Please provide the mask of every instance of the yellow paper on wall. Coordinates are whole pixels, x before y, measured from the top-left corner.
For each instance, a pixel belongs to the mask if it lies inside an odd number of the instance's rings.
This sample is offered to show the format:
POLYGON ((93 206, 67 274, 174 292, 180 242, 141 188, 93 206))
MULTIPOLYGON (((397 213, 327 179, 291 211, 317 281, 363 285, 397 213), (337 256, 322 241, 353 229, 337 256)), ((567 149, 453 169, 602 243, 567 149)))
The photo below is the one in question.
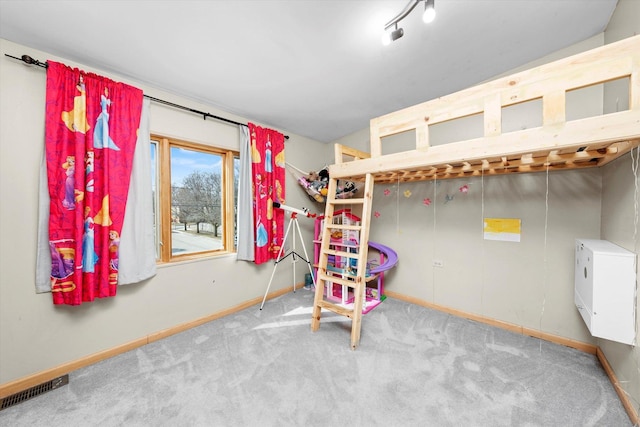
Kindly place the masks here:
POLYGON ((521 228, 521 219, 503 218, 484 218, 484 240, 494 240, 516 242, 520 242, 521 228))

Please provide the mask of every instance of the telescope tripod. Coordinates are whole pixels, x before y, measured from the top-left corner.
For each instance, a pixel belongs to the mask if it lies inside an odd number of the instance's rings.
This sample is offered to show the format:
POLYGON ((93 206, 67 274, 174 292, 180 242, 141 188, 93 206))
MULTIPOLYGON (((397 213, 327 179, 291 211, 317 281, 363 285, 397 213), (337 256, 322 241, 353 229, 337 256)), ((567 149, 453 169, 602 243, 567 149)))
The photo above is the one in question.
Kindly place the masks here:
POLYGON ((282 244, 275 262, 274 268, 262 301, 260 308, 262 310, 279 263, 290 256, 292 257, 293 275, 293 290, 295 293, 296 287, 296 272, 295 266, 298 257, 307 263, 309 271, 311 275, 314 287, 315 287, 315 280, 311 265, 302 236, 299 225, 296 212, 291 212, 290 219, 282 244), (282 256, 289 234, 293 228, 293 239, 292 248, 286 255, 282 256), (296 231, 302 245, 305 257, 303 257, 295 251, 296 249, 296 231))

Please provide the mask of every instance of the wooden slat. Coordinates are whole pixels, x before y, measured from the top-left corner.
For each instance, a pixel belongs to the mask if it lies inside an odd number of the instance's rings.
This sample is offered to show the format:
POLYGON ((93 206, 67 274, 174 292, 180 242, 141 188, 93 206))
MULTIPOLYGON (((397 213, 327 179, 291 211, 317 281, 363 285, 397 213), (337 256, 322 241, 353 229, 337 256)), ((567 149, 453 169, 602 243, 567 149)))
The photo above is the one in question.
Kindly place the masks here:
POLYGON ((495 175, 507 173, 523 173, 545 171, 548 164, 550 170, 565 169, 574 169, 601 166, 630 151, 633 147, 637 146, 640 141, 624 141, 606 144, 595 144, 591 146, 579 151, 571 150, 545 150, 513 156, 484 159, 480 161, 459 163, 456 167, 451 166, 431 167, 409 171, 405 171, 401 174, 393 173, 383 173, 374 175, 375 182, 382 183, 413 182, 437 179, 446 179, 485 175, 495 175))
POLYGON ((559 90, 546 94, 543 98, 543 125, 547 126, 565 122, 566 114, 566 94, 564 90, 559 90))
POLYGON ((340 144, 335 144, 334 151, 336 163, 340 163, 344 161, 344 157, 347 156, 354 160, 362 159, 370 157, 369 153, 359 150, 340 144))
POLYGON ((378 150, 379 138, 415 129, 420 126, 423 121, 427 121, 430 125, 483 112, 485 97, 501 92, 501 105, 506 106, 542 97, 547 93, 562 90, 567 91, 624 77, 631 75, 635 62, 640 55, 640 35, 623 40, 509 76, 498 79, 429 101, 406 108, 371 120, 371 157, 379 157, 382 152, 378 150))
POLYGON ((632 73, 630 77, 629 108, 633 110, 640 109, 640 57, 636 56, 634 59, 632 66, 632 73))
MULTIPOLYGON (((350 288, 355 288, 358 283, 357 281, 353 280, 346 279, 342 277, 324 273, 320 272, 318 275, 319 278, 325 282, 336 283, 342 286, 346 286, 350 288)), ((354 279, 357 276, 348 276, 354 279)))
POLYGON ((382 137, 387 135, 381 135, 380 128, 379 119, 372 119, 370 126, 370 158, 376 158, 382 156, 382 137))
POLYGON ((640 146, 640 141, 624 141, 613 144, 607 148, 607 153, 599 162, 598 166, 603 166, 608 163, 629 152, 635 147, 640 146))
MULTIPOLYGON (((539 68, 539 79, 535 81, 523 82, 508 89, 501 91, 502 105, 507 106, 514 104, 544 97, 547 93, 565 92, 629 76, 632 71, 632 61, 630 55, 619 58, 611 57, 600 57, 590 63, 578 63, 565 69, 545 69, 545 65, 539 68)), ((553 66, 553 62, 547 66, 553 66)))
POLYGON ((327 201, 328 202, 334 204, 347 205, 364 204, 364 199, 360 198, 337 199, 329 197, 327 201))
POLYGON ((330 255, 342 257, 352 259, 357 259, 357 253, 352 253, 338 250, 328 249, 327 248, 326 253, 330 255))
POLYGON ((353 319, 354 315, 354 309, 349 309, 339 305, 331 303, 327 301, 321 301, 317 304, 321 309, 323 308, 330 311, 347 317, 353 319))
MULTIPOLYGON (((332 270, 329 270, 320 274, 325 274, 326 281, 333 281, 337 284, 339 282, 333 279, 341 279, 345 280, 345 283, 341 283, 339 284, 354 288, 356 284, 355 280, 350 280, 357 278, 357 274, 352 274, 336 272, 332 270)), ((379 274, 374 274, 363 277, 362 280, 367 283, 377 279, 379 276, 379 274)))
MULTIPOLYGON (((334 210, 335 204, 328 197, 325 208, 325 223, 322 231, 320 255, 318 266, 318 270, 312 315, 311 326, 311 331, 317 331, 320 326, 321 311, 323 299, 323 292, 325 288, 325 280, 322 275, 326 274, 328 263, 328 255, 326 251, 328 250, 331 238, 331 231, 327 224, 331 222, 334 215, 334 210)), ((328 195, 334 198, 337 190, 337 180, 329 178, 328 195)), ((338 157, 338 150, 336 150, 336 157, 338 157)))
POLYGON ((357 225, 341 224, 327 223, 327 227, 328 227, 333 230, 353 230, 357 231, 361 230, 362 226, 361 225, 357 225))
POLYGON ((351 342, 351 348, 355 350, 359 344, 361 331, 362 312, 364 305, 366 281, 365 277, 367 267, 369 235, 372 205, 374 183, 372 174, 366 174, 365 178, 364 195, 364 199, 361 222, 362 228, 360 232, 360 245, 359 256, 357 260, 357 270, 356 287, 354 291, 354 316, 352 321, 351 342))
POLYGON ((500 99, 500 93, 485 97, 484 116, 484 136, 487 137, 499 135, 502 133, 501 129, 502 115, 500 99))
POLYGON ((437 167, 448 163, 477 161, 489 158, 516 155, 553 149, 578 149, 584 145, 615 143, 623 140, 636 141, 640 140, 640 109, 625 111, 565 123, 562 127, 552 126, 512 132, 493 137, 479 138, 472 140, 435 146, 426 151, 413 150, 385 155, 383 160, 371 158, 348 163, 331 165, 329 169, 330 176, 342 179, 349 177, 363 176, 367 173, 391 173, 397 170, 417 170, 432 166, 437 167))
POLYGON ((419 150, 423 150, 423 151, 428 149, 430 144, 429 141, 428 124, 424 123, 416 128, 416 149, 419 150))

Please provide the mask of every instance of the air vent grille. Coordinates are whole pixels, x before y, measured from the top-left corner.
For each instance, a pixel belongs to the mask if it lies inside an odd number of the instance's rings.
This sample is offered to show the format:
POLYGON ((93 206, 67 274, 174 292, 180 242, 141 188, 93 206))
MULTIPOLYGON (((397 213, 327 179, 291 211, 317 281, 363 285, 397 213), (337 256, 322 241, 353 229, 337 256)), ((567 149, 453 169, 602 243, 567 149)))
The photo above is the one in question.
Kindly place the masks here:
POLYGON ((3 398, 0 398, 0 410, 8 408, 52 390, 68 384, 69 380, 67 374, 64 375, 46 382, 3 398))

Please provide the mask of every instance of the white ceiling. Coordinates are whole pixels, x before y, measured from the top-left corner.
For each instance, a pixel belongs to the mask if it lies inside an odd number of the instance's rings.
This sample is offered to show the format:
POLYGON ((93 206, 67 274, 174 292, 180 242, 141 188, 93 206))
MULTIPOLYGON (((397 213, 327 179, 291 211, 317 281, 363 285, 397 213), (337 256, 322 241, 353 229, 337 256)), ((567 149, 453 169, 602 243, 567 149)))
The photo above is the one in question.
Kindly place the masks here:
POLYGON ((618 0, 436 0, 437 19, 428 26, 421 21, 422 3, 400 23, 405 36, 386 47, 380 43, 383 26, 403 9, 409 0, 294 0, 216 1, 70 0, 0 0, 0 37, 96 68, 113 72, 288 132, 327 142, 367 127, 371 118, 465 88, 604 31, 618 0))

